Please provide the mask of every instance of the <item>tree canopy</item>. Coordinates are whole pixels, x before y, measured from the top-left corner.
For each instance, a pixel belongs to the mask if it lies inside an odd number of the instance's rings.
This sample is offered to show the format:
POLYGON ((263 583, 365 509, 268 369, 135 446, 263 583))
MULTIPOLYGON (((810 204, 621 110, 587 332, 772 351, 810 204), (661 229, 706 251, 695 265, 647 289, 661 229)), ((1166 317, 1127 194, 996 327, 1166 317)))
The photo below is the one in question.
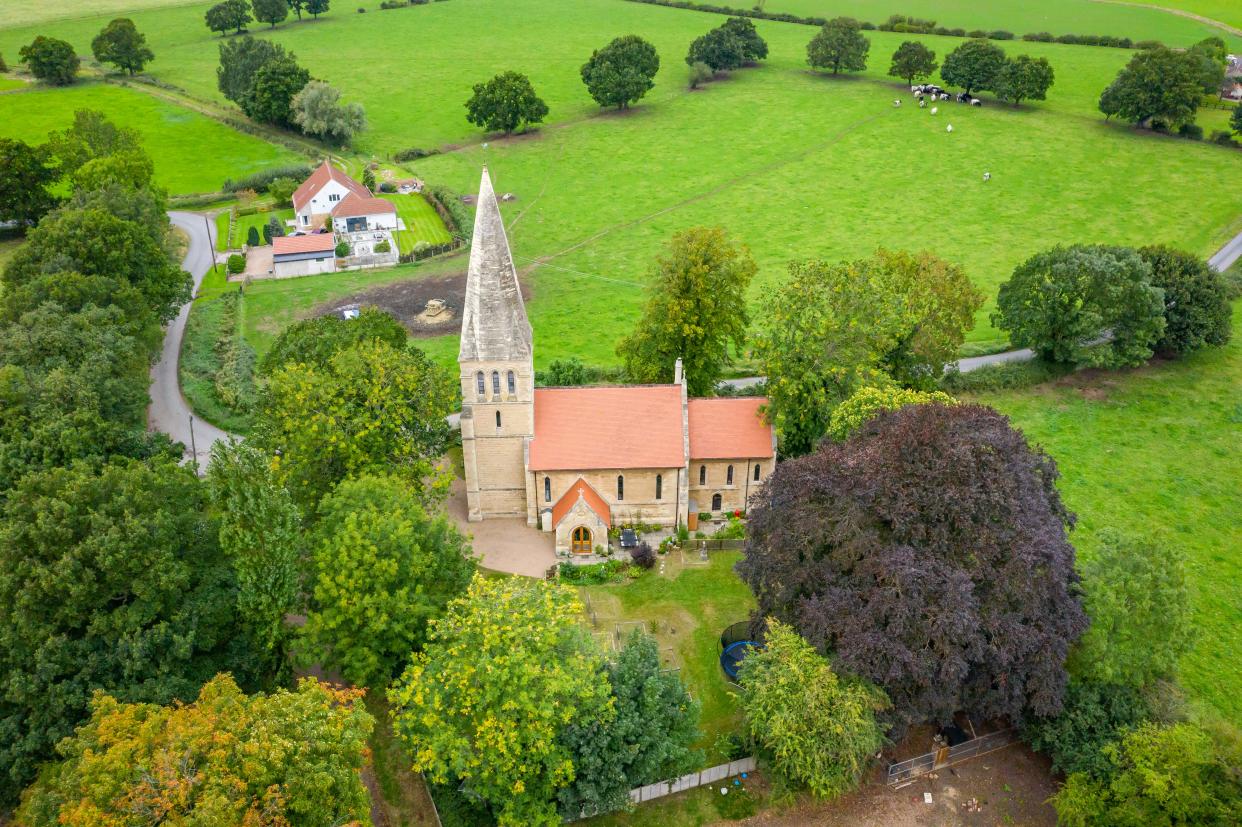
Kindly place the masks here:
POLYGON ((310 72, 299 65, 292 54, 284 54, 272 58, 263 64, 254 75, 252 86, 239 105, 247 115, 256 120, 281 126, 292 126, 295 111, 293 105, 295 97, 306 87, 310 80, 310 72))
POLYGON ((1044 100, 1054 81, 1054 71, 1045 57, 1035 58, 1025 55, 1021 55, 1006 61, 996 80, 994 89, 998 98, 1005 101, 1012 101, 1015 107, 1025 100, 1044 100))
POLYGON ((446 616, 431 622, 427 649, 414 654, 411 665, 389 692, 395 732, 405 741, 416 769, 435 783, 460 782, 489 805, 501 827, 560 824, 555 805, 557 791, 574 780, 573 754, 559 737, 565 727, 607 722, 616 717, 602 658, 581 621, 582 606, 570 587, 510 577, 499 581, 476 575, 465 596, 450 602, 446 616))
POLYGON ((541 123, 548 113, 548 106, 536 93, 528 77, 515 71, 505 71, 487 81, 473 85, 473 94, 466 103, 467 121, 489 131, 502 131, 507 135, 533 124, 541 123))
POLYGON ((836 75, 841 71, 863 71, 866 67, 866 61, 870 46, 870 40, 862 34, 860 24, 855 19, 847 17, 838 17, 826 22, 807 46, 808 64, 814 68, 828 68, 836 75))
POLYGON ((39 35, 29 44, 19 49, 19 57, 35 78, 53 85, 68 85, 74 82, 80 63, 73 46, 64 40, 39 35))
POLYGON ((963 43, 947 55, 939 73, 945 83, 962 87, 967 94, 981 90, 994 90, 1007 63, 1004 51, 999 47, 985 39, 972 39, 963 43))
POLYGON ((915 80, 929 77, 938 69, 938 64, 935 59, 935 52, 929 49, 921 41, 904 41, 893 54, 890 68, 888 72, 889 76, 905 79, 907 83, 913 84, 915 80))
POLYGON ((289 10, 289 0, 251 0, 255 21, 266 23, 272 28, 287 18, 289 10))
POLYGON ((936 402, 948 405, 955 404, 955 400, 947 394, 937 391, 925 392, 891 385, 862 387, 833 409, 827 429, 827 435, 839 441, 846 439, 881 412, 895 410, 911 404, 924 404, 936 402))
POLYGON ((594 51, 588 61, 581 67, 580 74, 592 98, 601 106, 623 109, 640 99, 654 86, 654 78, 659 69, 660 61, 654 46, 637 35, 628 35, 615 39, 604 48, 594 51))
POLYGON ((311 603, 303 633, 308 659, 339 671, 351 684, 379 689, 386 687, 408 661, 411 652, 423 649, 429 621, 441 615, 449 601, 465 592, 476 569, 468 541, 445 516, 429 514, 401 480, 388 477, 364 476, 344 481, 322 501, 310 540, 312 548, 311 603))
POLYGON ((769 49, 766 42, 759 34, 753 21, 745 17, 730 17, 718 28, 731 34, 740 40, 743 46, 743 57, 745 62, 754 62, 767 58, 769 49))
POLYGON ((35 147, 16 139, 0 138, 0 221, 13 222, 22 227, 34 225, 57 205, 57 198, 51 193, 51 188, 60 177, 60 172, 53 164, 46 147, 35 147))
POLYGON ((154 59, 154 54, 147 45, 145 36, 138 31, 133 21, 127 18, 118 18, 111 21, 92 41, 92 51, 96 59, 103 63, 110 63, 132 75, 141 70, 154 59))
POLYGON ((63 175, 72 179, 90 161, 122 155, 144 154, 139 135, 133 128, 118 126, 99 111, 84 109, 75 111, 72 127, 49 134, 47 147, 57 161, 63 175))
POLYGON ((983 717, 1053 715, 1060 709, 1066 681, 1065 658, 1086 625, 1067 529, 1074 523, 1056 491, 1057 468, 1052 459, 1029 444, 999 413, 977 405, 913 404, 876 417, 843 443, 825 440, 814 454, 780 463, 749 508, 746 555, 736 568, 758 598, 758 613, 788 622, 821 652, 832 652, 837 665, 878 684, 892 699, 895 725, 947 721, 961 709, 983 717))
POLYGON ((49 769, 27 794, 17 815, 19 823, 33 827, 52 827, 72 823, 107 825, 136 824, 136 813, 152 813, 150 823, 261 825, 370 825, 370 798, 360 775, 366 759, 368 738, 374 723, 356 690, 335 689, 312 678, 300 681, 296 690, 246 696, 228 674, 209 681, 189 703, 170 706, 127 702, 101 692, 92 699, 90 721, 57 748, 64 760, 49 769))
POLYGON ((1110 771, 1110 761, 1102 749, 1149 718, 1150 709, 1141 691, 1133 686, 1087 681, 1074 676, 1068 685, 1062 710, 1058 715, 1024 722, 1021 736, 1035 750, 1050 755, 1053 770, 1068 775, 1081 772, 1097 778, 1107 777, 1110 771))
POLYGON ((235 576, 218 543, 217 527, 209 512, 205 491, 191 469, 166 458, 151 461, 117 460, 97 468, 85 463, 29 474, 8 491, 0 517, 0 735, 0 799, 10 802, 33 778, 38 764, 53 757, 53 747, 87 717, 91 692, 100 689, 134 701, 160 703, 191 698, 216 672, 230 671, 245 685, 254 682, 256 661, 240 626, 235 576))
POLYGON ((230 30, 234 30, 234 34, 241 34, 247 24, 253 19, 250 13, 250 8, 246 0, 225 0, 209 8, 205 14, 205 21, 207 26, 211 31, 218 32, 223 36, 230 30))
POLYGON ((446 418, 456 405, 457 383, 416 348, 398 350, 378 341, 366 341, 337 353, 322 367, 299 363, 289 364, 272 374, 260 405, 253 441, 275 459, 277 477, 290 489, 300 506, 311 512, 325 493, 346 477, 366 473, 390 473, 399 476, 426 502, 438 501, 446 492, 450 473, 438 465, 452 438, 446 418))
POLYGON ((359 315, 353 319, 345 319, 336 315, 326 315, 294 322, 283 329, 276 338, 261 364, 261 372, 269 375, 288 364, 303 363, 316 368, 326 368, 337 353, 364 342, 377 341, 396 349, 404 349, 408 340, 408 332, 393 316, 375 307, 368 306, 360 309, 359 315))
POLYGON ((1173 130, 1192 122, 1203 94, 1200 77, 1201 65, 1196 55, 1163 47, 1139 50, 1100 96, 1099 109, 1109 118, 1116 116, 1123 120, 1142 127, 1150 127, 1158 123, 1173 130))
POLYGON ((634 332, 620 342, 617 349, 629 377, 638 383, 672 382, 676 359, 682 358, 689 395, 700 396, 712 394, 725 366, 730 362, 730 349, 741 352, 749 322, 745 294, 758 267, 746 247, 733 244, 722 229, 697 227, 676 234, 655 264, 647 306, 634 332))
POLYGON ((1182 355, 1207 346, 1220 346, 1229 342, 1232 332, 1232 309, 1227 288, 1221 275, 1202 258, 1164 246, 1152 246, 1139 249, 1138 254, 1152 268, 1151 284, 1163 291, 1165 328, 1153 347, 1158 353, 1182 355))
POLYGON ((992 316, 993 324, 1008 332, 1014 346, 1033 348, 1041 357, 1058 362, 1101 367, 1135 366, 1149 359, 1165 328, 1163 290, 1151 284, 1152 267, 1132 249, 1099 245, 1076 245, 1067 247, 1059 246, 1035 255, 1016 268, 1010 279, 999 287, 997 309, 992 316))
POLYGON ((340 90, 322 81, 310 80, 290 101, 291 120, 302 132, 335 145, 348 145, 356 134, 365 130, 368 124, 364 108, 358 103, 342 103, 340 90))
POLYGON ((856 679, 839 677, 821 655, 789 626, 776 619, 768 619, 763 648, 749 654, 740 664, 739 681, 742 687, 742 707, 746 730, 764 753, 771 755, 776 768, 782 775, 807 785, 817 797, 834 798, 857 786, 873 754, 885 744, 883 734, 874 714, 888 704, 884 694, 856 679))

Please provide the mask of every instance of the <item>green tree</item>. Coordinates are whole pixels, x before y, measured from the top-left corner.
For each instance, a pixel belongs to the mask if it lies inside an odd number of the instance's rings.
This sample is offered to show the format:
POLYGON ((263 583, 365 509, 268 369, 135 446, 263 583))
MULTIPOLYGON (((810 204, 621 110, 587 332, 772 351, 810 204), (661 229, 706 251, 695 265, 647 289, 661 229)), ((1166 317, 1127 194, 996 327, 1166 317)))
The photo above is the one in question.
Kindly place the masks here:
POLYGON ((256 120, 280 126, 290 126, 294 115, 293 100, 310 81, 310 72, 299 65, 292 54, 284 54, 272 58, 263 64, 255 74, 251 88, 240 104, 243 111, 250 117, 256 120))
POLYGON ((329 11, 330 0, 306 0, 306 11, 316 19, 321 14, 329 11))
POLYGON ((1230 126, 1235 133, 1242 135, 1242 105, 1240 105, 1235 107, 1230 119, 1230 126))
POLYGON ((1047 91, 1054 83, 1054 71, 1045 57, 1035 58, 1025 55, 1021 55, 1007 61, 998 76, 994 88, 998 98, 1005 101, 1012 101, 1016 108, 1024 100, 1045 100, 1047 91))
POLYGON ((27 827, 52 827, 72 823, 107 825, 148 823, 260 825, 370 824, 370 799, 361 777, 374 722, 361 701, 361 691, 335 689, 312 678, 300 681, 295 691, 280 690, 270 695, 244 695, 230 676, 220 675, 207 682, 191 703, 168 706, 124 702, 100 692, 91 700, 91 717, 78 732, 57 747, 64 760, 48 769, 27 795, 17 817, 27 827))
POLYGON ((1022 737, 1034 750, 1048 754, 1052 760, 1052 769, 1063 774, 1084 773, 1096 778, 1105 778, 1110 774, 1111 765, 1103 750, 1105 746, 1120 739, 1126 732, 1150 718, 1150 709, 1140 690, 1132 686, 1099 683, 1071 678, 1061 712, 1050 718, 1036 718, 1025 723, 1022 729, 1022 737))
POLYGON ((889 76, 905 79, 907 83, 913 84, 916 79, 924 79, 931 76, 938 67, 934 52, 918 41, 904 41, 893 54, 890 68, 888 72, 889 76))
POLYGON ((260 232, 257 226, 251 225, 248 229, 246 242, 249 246, 254 247, 261 245, 260 232))
POLYGON ((319 369, 328 368, 333 355, 363 342, 378 341, 398 350, 404 349, 408 340, 408 332, 393 316, 375 307, 363 307, 355 319, 345 319, 335 315, 327 315, 295 322, 282 330, 263 359, 259 370, 268 376, 286 365, 300 362, 319 369))
POLYGON ((283 207, 289 205, 293 194, 301 183, 295 179, 286 177, 282 177, 273 180, 268 187, 268 192, 274 200, 277 206, 283 207))
POLYGON ((710 81, 714 78, 715 74, 709 65, 697 61, 691 65, 688 74, 688 84, 690 89, 698 89, 701 85, 710 81))
POLYGON ((236 581, 218 542, 215 520, 209 514, 204 488, 191 469, 163 459, 148 463, 122 459, 96 469, 84 463, 27 475, 8 492, 0 517, 0 686, 0 800, 12 803, 20 789, 33 780, 38 763, 52 758, 54 746, 86 718, 92 691, 119 692, 131 700, 159 703, 192 698, 202 684, 221 671, 230 671, 245 684, 253 681, 255 660, 239 627, 236 581))
POLYGON ((172 256, 179 256, 176 240, 172 233, 167 214, 167 199, 163 192, 145 187, 135 187, 120 178, 137 173, 138 165, 124 162, 115 166, 92 162, 92 166, 84 167, 76 177, 83 185, 77 187, 67 203, 71 209, 82 210, 100 209, 126 221, 140 226, 172 256))
POLYGON ((1242 777, 1221 754, 1207 733, 1190 722, 1166 726, 1146 722, 1124 736, 1121 741, 1102 748, 1110 766, 1105 778, 1097 778, 1080 771, 1072 774, 1058 793, 1051 800, 1058 814, 1058 823, 1071 827, 1139 827, 1143 825, 1195 825, 1199 827, 1224 827, 1242 822, 1242 777))
POLYGON ((937 391, 928 392, 889 386, 863 386, 832 410, 826 434, 835 440, 843 441, 881 413, 900 409, 906 405, 936 402, 947 405, 956 404, 956 400, 947 394, 937 391))
POLYGON ((368 125, 364 107, 358 103, 342 103, 340 91, 324 82, 311 80, 291 100, 292 121, 304 133, 338 146, 348 145, 355 135, 365 130, 368 125))
POLYGON ((963 87, 967 94, 981 90, 994 90, 1007 63, 1004 51, 999 47, 985 39, 972 39, 964 43, 947 55, 941 68, 940 74, 945 83, 963 87))
POLYGON ((255 21, 268 23, 272 28, 287 18, 289 7, 289 0, 251 0, 255 21))
POLYGON ((119 155, 132 156, 145 154, 138 133, 130 128, 117 126, 101 112, 94 110, 76 110, 72 127, 51 133, 47 145, 51 153, 58 161, 62 174, 72 179, 82 167, 91 161, 119 155))
POLYGON ((615 716, 601 656, 581 621, 582 605, 571 588, 517 578, 489 579, 476 575, 466 595, 451 602, 445 617, 432 621, 426 650, 414 653, 411 665, 389 692, 395 732, 405 741, 416 769, 435 783, 460 782, 489 805, 501 827, 560 824, 555 805, 556 792, 574 779, 573 755, 558 736, 568 727, 607 723, 615 716))
POLYGON ((548 113, 548 106, 536 93, 528 77, 515 71, 505 71, 484 83, 474 84, 472 97, 466 102, 467 121, 489 131, 502 131, 508 135, 531 124, 541 123, 548 113))
POLYGON ((699 62, 705 64, 715 72, 727 71, 740 68, 746 60, 746 44, 732 32, 722 26, 711 30, 693 41, 690 46, 685 61, 690 67, 699 62))
POLYGON ((830 68, 834 75, 842 71, 861 71, 865 69, 871 41, 862 34, 858 21, 848 17, 838 17, 826 22, 807 46, 808 64, 814 68, 830 68))
POLYGON ((147 45, 145 36, 137 30, 132 20, 125 18, 118 18, 111 21, 92 41, 92 51, 96 59, 103 63, 110 63, 132 75, 141 70, 154 59, 154 54, 147 45))
POLYGON ((1164 291, 1164 314, 1166 323, 1164 333, 1154 346, 1157 352, 1172 354, 1184 354, 1206 346, 1220 346, 1229 342, 1232 331, 1232 308, 1225 283, 1220 274, 1202 259, 1185 252, 1162 246, 1140 248, 1139 254, 1152 268, 1152 284, 1164 291))
POLYGON ((304 633, 306 659, 339 671, 349 683, 378 690, 387 686, 409 660, 410 652, 421 650, 426 642, 428 621, 442 615, 448 602, 464 593, 476 571, 468 541, 444 515, 431 516, 400 479, 378 476, 364 476, 344 481, 320 503, 317 526, 310 539, 313 549, 312 598, 304 633))
POLYGON ((1108 119, 1114 116, 1141 127, 1150 127, 1158 123, 1174 129, 1193 121, 1202 96, 1198 57, 1188 53, 1160 47, 1138 51, 1101 96, 1098 106, 1108 119))
POLYGON ((748 655, 741 663, 739 678, 743 691, 741 704, 747 731, 765 753, 772 755, 773 765, 782 775, 808 786, 818 797, 835 798, 857 786, 870 760, 885 742, 874 713, 888 704, 882 692, 856 679, 839 677, 827 661, 789 626, 770 618, 763 648, 748 655))
POLYGON ((703 754, 691 747, 698 737, 699 704, 692 699, 677 675, 663 668, 655 639, 637 629, 632 631, 614 662, 607 667, 616 717, 603 724, 596 721, 570 726, 559 737, 570 752, 574 767, 574 782, 558 791, 559 810, 566 821, 626 807, 630 789, 678 776, 702 766, 703 754))
POLYGON ((13 222, 22 227, 32 226, 57 205, 57 199, 50 190, 60 177, 58 169, 52 164, 46 147, 33 147, 19 140, 0 138, 0 221, 13 222))
POLYGON ((221 548, 233 567, 238 583, 238 609, 258 651, 267 653, 270 662, 264 673, 283 677, 287 670, 285 656, 289 634, 284 618, 299 609, 299 566, 301 543, 301 516, 290 495, 275 479, 269 459, 254 447, 246 443, 221 441, 213 444, 207 477, 210 498, 220 518, 219 539, 221 548))
POLYGON ((1058 246, 1034 256, 1016 268, 1011 279, 1000 286, 996 311, 992 315, 993 324, 1008 332, 1014 345, 1033 348, 1042 357, 1057 362, 1104 367, 1137 366, 1150 357, 1165 328, 1163 291, 1151 284, 1152 268, 1133 249, 1098 245, 1077 245, 1066 247, 1058 246))
POLYGON ((277 475, 304 509, 312 510, 325 493, 346 477, 366 473, 391 473, 401 477, 424 503, 444 496, 450 473, 438 464, 451 440, 451 430, 445 418, 457 405, 457 383, 418 349, 397 350, 378 341, 366 341, 336 354, 322 367, 298 363, 289 364, 270 375, 253 438, 260 447, 277 458, 277 475))
POLYGON ((746 247, 732 244, 722 228, 693 228, 674 235, 663 256, 656 259, 647 305, 634 333, 622 340, 617 349, 631 380, 639 382, 672 382, 675 360, 682 358, 688 392, 693 396, 711 395, 730 357, 729 348, 741 351, 749 321, 746 308, 746 289, 758 268, 746 247))
POLYGON ((1214 36, 1204 39, 1186 51, 1198 60, 1200 85, 1205 95, 1220 94, 1226 77, 1228 47, 1223 39, 1214 36))
POLYGON ((98 191, 116 185, 127 191, 149 190, 154 176, 154 166, 149 156, 142 152, 126 152, 93 159, 82 166, 72 175, 72 181, 75 191, 82 192, 98 191))
POLYGON ((572 386, 579 386, 589 384, 594 377, 594 373, 575 356, 571 356, 564 359, 555 360, 549 364, 542 378, 542 384, 549 387, 572 386))
POLYGON ((19 49, 19 57, 27 66, 32 75, 42 81, 55 85, 68 85, 74 82, 80 62, 71 44, 63 40, 39 35, 29 44, 19 49))
POLYGON ((580 74, 592 98, 602 107, 612 106, 623 109, 640 99, 654 86, 654 78, 659 69, 660 61, 654 46, 636 35, 628 35, 615 39, 603 49, 595 50, 588 61, 581 67, 580 74))
POLYGON ((288 5, 295 13, 299 21, 301 21, 303 9, 306 4, 306 0, 287 0, 288 5))
POLYGON ((244 109, 243 102, 250 96, 257 73, 265 64, 287 54, 280 44, 248 36, 219 44, 219 65, 217 69, 217 85, 223 96, 244 109))
POLYGON ((1179 660, 1190 648, 1193 641, 1193 625, 1183 552, 1176 548, 1102 529, 1096 554, 1083 566, 1084 604, 1092 623, 1068 661, 1071 671, 1084 679, 1142 687, 1175 674, 1179 660))
POLYGON ((753 21, 744 17, 730 17, 719 28, 737 37, 743 44, 744 62, 754 62, 767 58, 769 49, 766 42, 758 33, 753 21))
POLYGON ((214 32, 218 32, 223 36, 230 30, 234 30, 234 34, 241 34, 247 23, 252 20, 249 4, 244 0, 223 0, 207 10, 205 14, 205 21, 208 28, 214 32))
POLYGON ((374 192, 376 188, 376 183, 374 171, 369 165, 364 168, 362 178, 363 178, 362 183, 369 191, 374 192))

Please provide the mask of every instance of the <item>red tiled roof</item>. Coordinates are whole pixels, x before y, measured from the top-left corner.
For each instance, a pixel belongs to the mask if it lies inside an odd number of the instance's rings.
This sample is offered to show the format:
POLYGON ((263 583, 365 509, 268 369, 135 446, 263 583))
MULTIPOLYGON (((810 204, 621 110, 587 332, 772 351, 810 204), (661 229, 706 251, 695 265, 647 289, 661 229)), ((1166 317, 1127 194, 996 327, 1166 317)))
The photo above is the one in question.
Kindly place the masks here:
POLYGON ((292 196, 292 202, 296 211, 301 212, 305 204, 309 201, 330 181, 335 180, 360 198, 370 198, 371 194, 369 190, 346 174, 332 166, 326 159, 295 191, 292 196))
POLYGON ((688 413, 690 437, 690 455, 692 460, 743 458, 768 458, 773 456, 773 428, 763 422, 759 409, 768 400, 757 398, 736 398, 690 399, 688 413))
POLYGON ((594 488, 579 477, 577 480, 557 502, 554 506, 552 512, 552 525, 556 526, 573 507, 577 502, 580 494, 585 502, 602 520, 607 527, 611 528, 611 519, 610 510, 607 504, 594 488))
POLYGON ((385 199, 367 196, 363 197, 351 193, 338 203, 331 212, 334 217, 340 218, 391 213, 395 213, 395 204, 385 199))
POLYGON ((279 237, 273 239, 273 255, 279 255, 330 251, 334 250, 336 245, 333 233, 316 233, 311 235, 279 237))
POLYGON ((682 429, 681 388, 676 385, 652 386, 553 388, 536 389, 534 400, 534 437, 530 444, 530 471, 681 467, 686 463, 682 429))

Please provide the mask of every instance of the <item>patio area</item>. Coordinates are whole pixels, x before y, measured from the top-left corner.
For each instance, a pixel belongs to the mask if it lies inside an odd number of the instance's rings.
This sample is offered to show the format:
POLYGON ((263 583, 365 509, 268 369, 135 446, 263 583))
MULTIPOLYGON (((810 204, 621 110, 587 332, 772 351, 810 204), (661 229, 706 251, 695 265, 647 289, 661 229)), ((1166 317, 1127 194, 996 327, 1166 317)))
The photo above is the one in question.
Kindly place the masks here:
POLYGON ((543 578, 549 568, 557 562, 552 535, 527 526, 524 519, 496 519, 469 523, 464 481, 457 479, 453 484, 446 506, 447 513, 462 532, 472 535, 472 546, 483 567, 495 571, 537 578, 543 578))

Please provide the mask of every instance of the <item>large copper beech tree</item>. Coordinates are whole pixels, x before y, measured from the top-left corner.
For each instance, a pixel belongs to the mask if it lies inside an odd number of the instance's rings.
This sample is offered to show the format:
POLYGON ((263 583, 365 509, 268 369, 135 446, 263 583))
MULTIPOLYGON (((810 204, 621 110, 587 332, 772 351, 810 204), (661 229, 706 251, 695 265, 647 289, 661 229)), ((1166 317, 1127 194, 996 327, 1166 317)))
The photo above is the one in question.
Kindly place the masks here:
POLYGON ((815 453, 781 464, 751 506, 746 556, 737 569, 757 596, 759 613, 786 621, 841 667, 881 685, 893 701, 891 722, 898 731, 912 723, 945 722, 959 709, 984 718, 1057 713, 1066 687, 1066 653, 1087 626, 1067 531, 1074 522, 1055 489, 1056 464, 995 411, 982 406, 931 403, 880 414, 843 443, 824 441, 815 453))

